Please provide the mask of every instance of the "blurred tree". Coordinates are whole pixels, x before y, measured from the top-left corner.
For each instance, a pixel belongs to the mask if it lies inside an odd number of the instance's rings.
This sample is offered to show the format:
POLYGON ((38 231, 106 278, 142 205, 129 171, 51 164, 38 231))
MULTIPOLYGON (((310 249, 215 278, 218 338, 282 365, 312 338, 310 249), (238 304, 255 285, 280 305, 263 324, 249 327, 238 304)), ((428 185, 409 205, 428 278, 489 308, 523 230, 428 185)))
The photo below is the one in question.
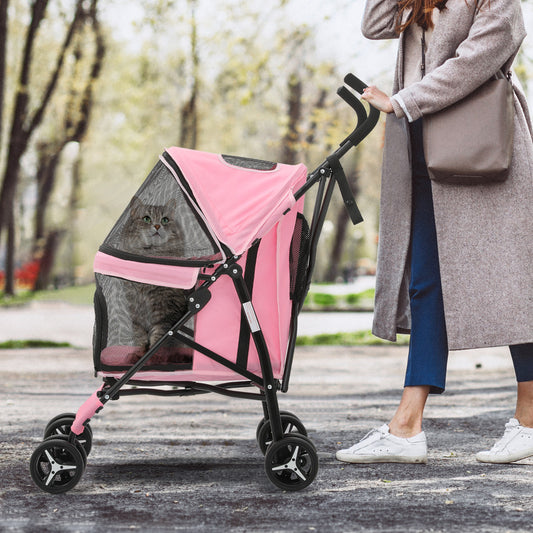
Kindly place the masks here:
POLYGON ((30 16, 30 22, 27 27, 22 56, 20 62, 20 72, 15 95, 6 160, 0 193, 0 240, 7 231, 5 285, 4 292, 9 295, 14 294, 15 240, 15 218, 14 220, 16 191, 19 180, 22 158, 27 149, 32 135, 41 123, 55 91, 62 71, 68 49, 78 28, 84 11, 83 6, 83 0, 77 0, 62 44, 57 54, 55 64, 42 93, 30 109, 30 104, 32 77, 32 63, 39 28, 44 19, 49 0, 34 0, 31 5, 30 16))
MULTIPOLYGON (((50 198, 56 182, 58 165, 65 147, 71 142, 82 143, 87 133, 93 104, 94 86, 100 75, 105 52, 105 45, 97 10, 98 0, 92 0, 82 18, 83 30, 78 32, 71 54, 72 59, 66 82, 66 95, 54 109, 56 116, 63 116, 62 127, 53 128, 52 133, 44 140, 37 143, 38 163, 36 176, 37 186, 37 202, 35 208, 35 222, 33 252, 34 259, 41 261, 41 267, 33 290, 42 290, 49 285, 56 252, 60 244, 60 240, 66 233, 65 228, 53 228, 47 230, 45 224, 50 198), (86 58, 89 41, 93 41, 92 57, 86 58)), ((70 219, 74 219, 80 184, 79 169, 75 168, 72 174, 71 198, 68 211, 70 219)))

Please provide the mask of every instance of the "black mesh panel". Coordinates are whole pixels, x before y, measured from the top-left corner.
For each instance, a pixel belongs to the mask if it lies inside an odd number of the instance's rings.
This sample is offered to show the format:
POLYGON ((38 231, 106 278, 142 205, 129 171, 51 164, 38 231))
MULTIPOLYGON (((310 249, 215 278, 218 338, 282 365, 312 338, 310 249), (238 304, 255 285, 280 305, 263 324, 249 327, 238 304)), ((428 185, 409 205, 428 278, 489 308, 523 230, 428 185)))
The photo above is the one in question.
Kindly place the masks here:
POLYGON ((309 259, 309 254, 310 234, 308 224, 303 214, 298 212, 290 249, 290 299, 301 302, 306 298, 307 270, 309 259))
POLYGON ((205 228, 204 222, 183 192, 170 170, 159 160, 154 168, 133 198, 101 246, 102 251, 122 258, 146 262, 153 262, 173 264, 192 263, 209 264, 221 260, 220 250, 210 234, 205 228))
MULTIPOLYGON (((190 291, 180 289, 156 286, 134 282, 111 276, 96 274, 97 290, 95 300, 96 319, 94 333, 94 361, 96 370, 125 370, 133 364, 152 346, 168 332, 187 310, 186 297, 190 291)), ((183 370, 192 368, 192 350, 171 336, 165 342, 150 359, 143 369, 150 370, 183 370)), ((194 319, 192 319, 179 330, 184 330, 192 337, 194 333, 194 319)))

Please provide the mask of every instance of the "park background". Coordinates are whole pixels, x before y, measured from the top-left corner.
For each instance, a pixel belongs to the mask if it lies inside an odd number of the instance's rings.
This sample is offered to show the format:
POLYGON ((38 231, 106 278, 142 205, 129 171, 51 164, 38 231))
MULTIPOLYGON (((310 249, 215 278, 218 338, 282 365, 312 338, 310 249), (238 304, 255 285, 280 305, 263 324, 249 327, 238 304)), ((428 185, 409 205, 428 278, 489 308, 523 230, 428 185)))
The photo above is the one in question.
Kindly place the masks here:
MULTIPOLYGON (((131 3, 124 0, 1 0, 0 7, 0 292, 3 302, 40 290, 92 284, 92 259, 104 238, 165 147, 173 145, 289 163, 305 163, 310 170, 320 164, 354 126, 353 112, 335 94, 345 74, 351 71, 366 82, 390 89, 397 43, 367 41, 359 32, 364 1, 272 0, 242 3, 236 0, 144 0, 131 3)), ((329 212, 320 244, 314 282, 352 281, 354 277, 374 274, 379 214, 379 186, 384 124, 383 119, 369 137, 342 161, 366 222, 353 228, 338 196, 329 212)), ((516 62, 516 75, 528 92, 533 71, 533 36, 526 40, 516 62)), ((533 27, 533 1, 522 1, 528 29, 533 27)))

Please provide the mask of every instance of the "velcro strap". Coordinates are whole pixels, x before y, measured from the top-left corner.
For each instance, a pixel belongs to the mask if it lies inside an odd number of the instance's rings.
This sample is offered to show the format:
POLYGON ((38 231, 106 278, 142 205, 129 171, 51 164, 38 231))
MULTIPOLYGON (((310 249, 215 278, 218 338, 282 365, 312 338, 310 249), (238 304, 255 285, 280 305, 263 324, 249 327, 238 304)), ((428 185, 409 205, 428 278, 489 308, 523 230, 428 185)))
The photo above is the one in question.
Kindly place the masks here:
POLYGON ((355 225, 363 221, 363 219, 355 200, 344 171, 338 157, 330 155, 327 160, 332 170, 332 176, 337 182, 346 208, 349 214, 351 221, 355 225))

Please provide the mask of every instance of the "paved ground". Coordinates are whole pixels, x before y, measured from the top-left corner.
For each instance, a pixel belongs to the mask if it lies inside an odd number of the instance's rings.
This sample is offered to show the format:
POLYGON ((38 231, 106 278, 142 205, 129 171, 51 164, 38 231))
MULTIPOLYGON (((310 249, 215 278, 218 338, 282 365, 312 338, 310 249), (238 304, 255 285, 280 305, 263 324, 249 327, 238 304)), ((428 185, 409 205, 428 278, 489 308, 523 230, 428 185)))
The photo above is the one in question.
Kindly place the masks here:
POLYGON ((398 400, 406 349, 395 347, 344 348, 298 348, 289 393, 280 396, 281 408, 291 410, 302 419, 319 452, 320 470, 314 483, 302 492, 286 493, 272 486, 264 473, 262 456, 255 442, 255 430, 262 413, 258 402, 232 399, 211 394, 189 398, 129 397, 111 403, 93 419, 94 445, 83 479, 69 494, 52 496, 35 488, 28 472, 29 456, 41 440, 45 423, 58 413, 75 410, 100 384, 91 374, 91 351, 83 349, 0 351, 0 416, 1 438, 0 471, 0 532, 86 532, 116 530, 206 532, 234 532, 384 531, 388 532, 463 531, 481 532, 532 531, 533 459, 518 464, 497 466, 475 463, 473 452, 490 446, 512 413, 515 388, 507 349, 451 353, 447 394, 430 399, 425 426, 430 446, 429 465, 345 465, 334 461, 334 451, 362 436, 368 429, 389 419, 398 400))

